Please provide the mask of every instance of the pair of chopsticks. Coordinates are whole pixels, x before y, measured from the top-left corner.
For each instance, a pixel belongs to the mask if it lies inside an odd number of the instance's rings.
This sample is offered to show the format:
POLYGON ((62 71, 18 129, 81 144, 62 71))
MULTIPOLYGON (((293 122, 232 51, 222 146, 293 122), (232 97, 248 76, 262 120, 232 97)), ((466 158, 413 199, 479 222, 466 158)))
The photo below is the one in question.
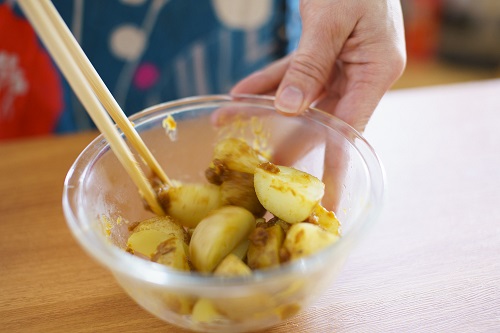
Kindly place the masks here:
POLYGON ((121 163, 138 188, 141 194, 153 212, 159 215, 165 214, 150 183, 144 174, 137 161, 111 119, 113 119, 149 167, 163 183, 171 185, 171 182, 128 119, 100 77, 50 0, 18 0, 19 5, 34 28, 83 105, 121 163))

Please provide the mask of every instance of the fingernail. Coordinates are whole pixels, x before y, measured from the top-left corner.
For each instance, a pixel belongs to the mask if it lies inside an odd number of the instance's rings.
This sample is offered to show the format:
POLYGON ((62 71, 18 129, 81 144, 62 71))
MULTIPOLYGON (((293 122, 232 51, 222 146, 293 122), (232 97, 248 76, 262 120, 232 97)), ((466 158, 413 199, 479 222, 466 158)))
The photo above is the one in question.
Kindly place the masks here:
POLYGON ((304 97, 302 91, 296 87, 290 86, 286 86, 276 100, 276 108, 283 112, 290 113, 298 113, 303 102, 304 97))

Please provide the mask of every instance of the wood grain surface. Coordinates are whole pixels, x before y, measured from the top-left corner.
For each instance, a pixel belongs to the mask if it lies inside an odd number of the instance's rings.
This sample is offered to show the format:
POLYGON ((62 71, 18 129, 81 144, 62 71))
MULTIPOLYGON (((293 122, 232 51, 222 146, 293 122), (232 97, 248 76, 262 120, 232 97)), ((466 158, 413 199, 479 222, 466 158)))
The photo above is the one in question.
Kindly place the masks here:
MULTIPOLYGON (((366 136, 378 152, 386 169, 388 190, 385 208, 378 222, 349 259, 342 273, 321 299, 309 309, 291 320, 265 332, 500 332, 500 80, 395 91, 386 94, 368 127, 366 136)), ((97 133, 83 133, 74 135, 5 142, 0 144, 0 332, 186 332, 157 319, 136 305, 115 282, 113 276, 87 256, 72 237, 63 217, 61 199, 64 178, 73 161, 97 133)))

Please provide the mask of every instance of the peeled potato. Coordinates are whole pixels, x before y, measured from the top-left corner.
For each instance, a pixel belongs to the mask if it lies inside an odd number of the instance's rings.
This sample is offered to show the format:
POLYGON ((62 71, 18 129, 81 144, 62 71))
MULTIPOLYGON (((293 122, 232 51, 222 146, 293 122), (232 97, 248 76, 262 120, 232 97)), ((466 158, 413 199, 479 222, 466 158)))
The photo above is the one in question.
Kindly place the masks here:
POLYGON ((314 224, 303 222, 292 225, 286 235, 282 249, 282 255, 284 260, 292 260, 311 255, 335 242, 339 239, 339 236, 333 234, 314 224))
POLYGON ((194 305, 192 312, 192 319, 196 322, 205 323, 209 323, 217 321, 223 319, 223 317, 217 310, 212 302, 208 299, 204 298, 200 298, 194 305))
POLYGON ((235 247, 231 253, 239 258, 239 259, 244 260, 246 258, 249 245, 250 242, 249 239, 245 239, 241 242, 235 247))
POLYGON ((240 206, 250 211, 256 216, 261 216, 266 212, 255 194, 254 185, 254 179, 253 174, 255 169, 258 165, 266 160, 256 150, 250 147, 244 140, 233 138, 220 141, 215 147, 212 162, 205 172, 206 179, 211 183, 216 185, 220 185, 223 205, 229 205, 240 206))
POLYGON ((190 257, 193 265, 199 272, 210 272, 231 252, 244 240, 245 240, 255 227, 255 217, 247 210, 243 208, 235 206, 224 206, 214 211, 200 222, 193 232, 189 246, 190 257))
POLYGON ((158 193, 158 198, 167 214, 171 216, 185 227, 192 228, 196 226, 211 211, 222 206, 220 187, 212 184, 194 184, 183 184, 158 193))
POLYGON ((256 228, 249 237, 250 242, 247 254, 247 258, 248 266, 253 269, 259 269, 277 266, 280 264, 280 251, 285 235, 283 228, 278 224, 276 224, 267 228, 261 227, 256 228))
POLYGON ((184 240, 180 239, 176 237, 172 237, 161 243, 157 247, 156 251, 151 259, 154 262, 168 266, 177 269, 185 271, 189 271, 190 269, 188 257, 188 247, 184 240))
POLYGON ((195 305, 196 299, 192 296, 179 293, 171 291, 173 292, 162 292, 158 295, 155 294, 155 297, 159 296, 162 300, 165 307, 174 312, 181 315, 188 315, 192 313, 193 307, 195 305))
POLYGON ((158 245, 166 240, 172 235, 153 229, 136 232, 130 235, 127 242, 127 250, 132 253, 137 254, 141 254, 149 258, 151 258, 154 254, 158 245))
POLYGON ((251 269, 237 256, 231 253, 225 257, 222 261, 216 268, 214 271, 214 276, 240 276, 251 275, 252 273, 251 269))
POLYGON ((135 225, 131 230, 132 233, 134 233, 146 230, 155 230, 163 232, 167 234, 171 234, 182 239, 185 235, 184 229, 173 219, 169 216, 157 216, 144 220, 135 225))
POLYGON ((248 173, 253 173, 256 167, 265 160, 258 152, 247 144, 244 140, 235 138, 229 138, 219 142, 214 149, 213 160, 218 160, 230 170, 248 173))
POLYGON ((317 205, 314 210, 312 214, 313 223, 317 224, 327 231, 335 235, 340 236, 340 229, 341 225, 340 222, 333 211, 329 211, 322 206, 321 205, 317 205))
POLYGON ((293 168, 282 166, 278 166, 268 162, 259 165, 255 170, 254 180, 255 192, 261 204, 272 214, 289 223, 297 223, 306 220, 324 195, 324 183, 317 178, 309 174, 293 168))
POLYGON ((177 238, 183 241, 185 238, 185 232, 183 228, 172 219, 166 216, 158 216, 145 220, 141 222, 130 231, 132 232, 127 241, 127 246, 128 250, 134 253, 139 253, 150 258, 154 255, 159 244, 171 238, 177 238))
POLYGON ((250 320, 253 318, 260 318, 268 316, 276 316, 274 310, 277 306, 276 302, 273 298, 273 296, 266 292, 257 289, 253 291, 241 293, 241 295, 232 295, 212 300, 219 313, 232 320, 237 321, 245 321, 250 320))
POLYGON ((254 175, 249 173, 227 170, 222 176, 221 193, 223 205, 231 205, 243 207, 251 212, 256 216, 261 216, 265 214, 265 209, 256 196, 254 186, 254 175))

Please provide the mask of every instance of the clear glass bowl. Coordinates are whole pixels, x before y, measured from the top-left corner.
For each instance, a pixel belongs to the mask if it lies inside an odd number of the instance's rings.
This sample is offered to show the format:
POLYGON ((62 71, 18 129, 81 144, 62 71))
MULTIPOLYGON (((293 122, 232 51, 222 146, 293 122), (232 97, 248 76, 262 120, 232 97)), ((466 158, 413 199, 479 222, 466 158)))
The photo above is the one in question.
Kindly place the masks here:
POLYGON ((153 216, 145 208, 137 190, 102 136, 95 139, 79 156, 69 171, 64 185, 63 208, 67 222, 75 238, 92 257, 111 271, 120 285, 142 307, 165 321, 194 331, 215 332, 245 332, 269 327, 289 318, 303 309, 328 288, 355 244, 374 221, 380 210, 384 192, 384 172, 376 153, 365 139, 344 122, 321 111, 312 108, 299 117, 285 117, 274 110, 272 97, 215 95, 189 98, 162 104, 149 108, 131 117, 135 127, 170 178, 187 182, 205 182, 204 172, 211 160, 214 143, 222 137, 237 136, 271 153, 276 163, 291 166, 313 174, 325 182, 326 192, 323 204, 330 209, 334 209, 342 225, 342 237, 338 242, 314 255, 282 265, 278 268, 258 271, 248 277, 221 278, 177 271, 132 255, 124 251, 129 224, 153 216), (221 315, 212 320, 201 320, 191 317, 193 307, 199 299, 208 300, 221 315), (170 113, 177 123, 176 139, 172 141, 161 124, 170 113))

